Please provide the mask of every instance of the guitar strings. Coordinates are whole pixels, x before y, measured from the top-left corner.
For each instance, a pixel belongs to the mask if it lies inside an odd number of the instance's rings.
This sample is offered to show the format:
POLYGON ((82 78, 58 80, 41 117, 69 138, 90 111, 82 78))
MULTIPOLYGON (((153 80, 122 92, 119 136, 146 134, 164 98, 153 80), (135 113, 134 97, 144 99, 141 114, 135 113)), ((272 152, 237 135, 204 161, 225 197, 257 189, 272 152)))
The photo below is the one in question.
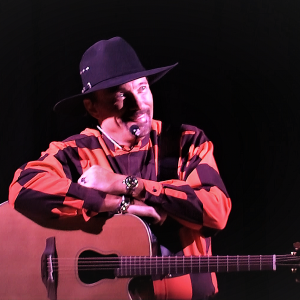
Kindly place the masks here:
MULTIPOLYGON (((109 257, 80 258, 76 259, 72 258, 52 258, 51 265, 54 269, 67 270, 70 266, 72 270, 74 266, 74 261, 78 261, 78 270, 109 270, 123 268, 128 269, 133 268, 164 269, 172 269, 176 268, 181 269, 197 268, 201 269, 216 270, 216 268, 222 268, 226 267, 231 270, 233 266, 241 268, 247 266, 252 268, 260 266, 261 268, 271 266, 274 262, 274 256, 272 255, 265 256, 257 255, 239 256, 198 256, 180 257, 172 256, 162 257, 158 256, 154 257, 144 256, 131 257, 133 256, 109 257), (206 264, 206 266, 201 266, 201 264, 206 264)), ((276 262, 276 266, 289 266, 291 262, 298 262, 299 267, 299 257, 292 255, 276 255, 275 258, 276 262)))

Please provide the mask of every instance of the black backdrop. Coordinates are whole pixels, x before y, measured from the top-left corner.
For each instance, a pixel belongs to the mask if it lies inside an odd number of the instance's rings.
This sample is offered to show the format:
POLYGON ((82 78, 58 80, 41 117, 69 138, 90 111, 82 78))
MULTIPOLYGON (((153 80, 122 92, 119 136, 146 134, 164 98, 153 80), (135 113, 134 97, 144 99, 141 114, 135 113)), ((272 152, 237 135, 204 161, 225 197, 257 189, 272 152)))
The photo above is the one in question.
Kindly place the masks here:
MULTIPOLYGON (((78 66, 82 53, 96 41, 118 35, 126 39, 137 51, 145 67, 158 67, 179 62, 178 66, 152 87, 155 101, 155 118, 170 122, 180 121, 201 127, 214 143, 217 163, 233 202, 233 209, 226 229, 214 237, 213 254, 284 254, 291 251, 293 242, 300 240, 300 224, 299 219, 300 205, 298 187, 300 161, 298 155, 300 124, 299 91, 300 42, 299 5, 296 0, 251 0, 247 1, 227 0, 144 1, 98 0, 30 0, 1 0, 0 6, 1 42, 1 174, 0 189, 2 202, 8 198, 8 187, 17 168, 29 160, 37 158, 52 140, 60 140, 82 129, 84 120, 63 119, 52 113, 52 107, 58 100, 81 91, 78 66)), ((277 272, 261 272, 218 274, 220 291, 218 299, 300 299, 300 284, 296 284, 293 275, 288 270, 277 272)))

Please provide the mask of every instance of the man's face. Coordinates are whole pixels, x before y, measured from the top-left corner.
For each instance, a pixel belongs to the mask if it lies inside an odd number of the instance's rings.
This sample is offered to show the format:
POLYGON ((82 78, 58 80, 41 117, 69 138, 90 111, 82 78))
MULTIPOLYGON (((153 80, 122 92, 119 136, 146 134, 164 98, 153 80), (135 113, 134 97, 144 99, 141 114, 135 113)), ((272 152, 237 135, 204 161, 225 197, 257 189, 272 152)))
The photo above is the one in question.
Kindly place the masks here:
MULTIPOLYGON (((98 119, 100 124, 104 121, 108 119, 114 120, 116 124, 121 130, 128 131, 132 125, 137 125, 140 129, 140 137, 142 137, 149 133, 151 129, 151 124, 153 116, 153 98, 147 79, 144 77, 126 83, 116 87, 100 90, 95 92, 96 102, 96 106, 98 113, 98 119)), ((112 122, 109 122, 110 126, 114 126, 112 122)))

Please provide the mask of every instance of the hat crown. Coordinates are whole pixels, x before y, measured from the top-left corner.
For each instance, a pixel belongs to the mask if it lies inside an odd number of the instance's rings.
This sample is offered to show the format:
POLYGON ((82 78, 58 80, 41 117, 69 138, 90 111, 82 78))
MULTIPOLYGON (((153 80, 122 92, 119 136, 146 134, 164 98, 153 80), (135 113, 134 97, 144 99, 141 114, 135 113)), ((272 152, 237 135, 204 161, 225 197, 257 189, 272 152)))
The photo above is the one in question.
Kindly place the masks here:
POLYGON ((142 65, 137 55, 133 49, 125 40, 120 37, 115 37, 108 40, 102 40, 92 45, 83 55, 80 64, 80 72, 83 85, 85 91, 98 84, 107 80, 134 73, 144 71, 145 69, 142 65))

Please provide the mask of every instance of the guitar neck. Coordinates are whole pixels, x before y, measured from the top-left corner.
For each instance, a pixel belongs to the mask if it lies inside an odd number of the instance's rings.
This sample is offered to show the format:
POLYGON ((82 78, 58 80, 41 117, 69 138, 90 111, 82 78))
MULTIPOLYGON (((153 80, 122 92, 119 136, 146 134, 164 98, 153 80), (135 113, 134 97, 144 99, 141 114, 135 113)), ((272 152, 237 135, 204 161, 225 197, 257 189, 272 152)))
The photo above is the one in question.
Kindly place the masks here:
POLYGON ((119 258, 119 264, 120 268, 117 269, 116 275, 119 277, 126 277, 150 275, 177 274, 199 273, 222 272, 253 271, 276 270, 276 263, 277 255, 238 255, 236 256, 174 256, 154 257, 132 256, 123 256, 119 258))

